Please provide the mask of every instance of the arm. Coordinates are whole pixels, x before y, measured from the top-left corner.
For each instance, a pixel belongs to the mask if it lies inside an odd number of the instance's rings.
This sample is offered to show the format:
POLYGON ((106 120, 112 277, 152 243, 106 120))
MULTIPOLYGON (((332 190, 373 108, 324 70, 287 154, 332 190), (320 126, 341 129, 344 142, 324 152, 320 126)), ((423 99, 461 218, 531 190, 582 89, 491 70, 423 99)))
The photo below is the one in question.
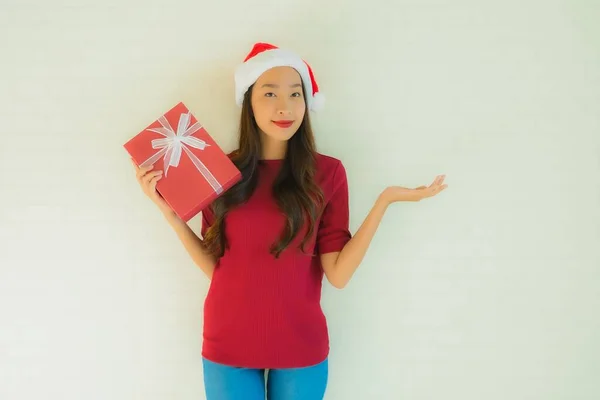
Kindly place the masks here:
POLYGON ((174 230, 184 247, 191 257, 193 261, 205 274, 211 280, 216 264, 216 258, 206 250, 202 240, 195 234, 189 226, 174 213, 166 209, 163 213, 168 222, 174 230))
POLYGON ((341 289, 345 287, 362 261, 389 204, 381 195, 377 200, 369 213, 353 237, 348 241, 340 252, 332 252, 321 255, 321 263, 325 274, 329 282, 336 288, 341 289))
POLYGON ((340 252, 332 252, 321 255, 321 264, 328 281, 336 288, 341 289, 345 287, 362 261, 364 257, 388 206, 394 202, 405 201, 415 202, 436 195, 447 187, 444 183, 445 175, 439 175, 431 185, 411 189, 399 186, 392 186, 385 189, 377 199, 373 207, 355 234, 344 246, 340 252))
POLYGON ((131 159, 136 174, 136 178, 143 191, 158 207, 167 221, 175 231, 187 251, 196 265, 211 279, 216 265, 216 258, 207 251, 201 239, 191 230, 187 224, 176 215, 156 190, 156 184, 162 177, 162 170, 153 171, 153 166, 140 167, 131 159))

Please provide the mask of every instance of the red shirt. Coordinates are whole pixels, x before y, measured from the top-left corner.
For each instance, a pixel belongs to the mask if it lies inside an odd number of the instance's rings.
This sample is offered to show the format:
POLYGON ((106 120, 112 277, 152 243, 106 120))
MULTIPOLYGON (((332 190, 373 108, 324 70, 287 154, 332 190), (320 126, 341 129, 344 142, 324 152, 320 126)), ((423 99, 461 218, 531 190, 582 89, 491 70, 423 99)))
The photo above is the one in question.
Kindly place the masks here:
MULTIPOLYGON (((255 191, 248 201, 228 213, 225 220, 225 232, 229 247, 217 262, 204 305, 204 321, 202 355, 211 361, 232 366, 252 368, 285 368, 310 366, 325 360, 329 353, 329 338, 326 320, 320 304, 323 275, 319 254, 340 251, 351 238, 349 229, 348 187, 345 169, 338 159, 318 154, 316 180, 325 195, 326 207, 318 222, 318 228, 305 247, 306 255, 297 248, 305 233, 303 229, 276 260, 269 252, 269 247, 278 237, 285 224, 285 216, 278 208, 271 193, 272 184, 282 164, 283 160, 263 160, 258 164, 259 182, 255 191)), ((207 208, 202 214, 202 236, 215 219, 207 208)))

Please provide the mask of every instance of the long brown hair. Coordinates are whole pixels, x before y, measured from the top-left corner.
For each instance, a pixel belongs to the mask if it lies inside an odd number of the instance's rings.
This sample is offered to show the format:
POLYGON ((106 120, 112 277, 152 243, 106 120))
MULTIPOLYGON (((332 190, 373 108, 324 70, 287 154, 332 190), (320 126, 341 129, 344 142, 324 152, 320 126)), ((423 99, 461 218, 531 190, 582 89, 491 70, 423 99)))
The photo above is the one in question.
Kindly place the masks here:
MULTIPOLYGON (((316 163, 316 148, 308 110, 306 110, 303 120, 297 132, 289 139, 285 159, 278 175, 273 184, 272 192, 277 204, 286 217, 286 224, 277 242, 271 245, 270 252, 277 258, 290 244, 308 221, 308 228, 304 237, 300 244, 300 248, 304 253, 304 246, 316 230, 316 221, 322 209, 323 195, 321 188, 315 183, 316 163)), ((207 231, 203 241, 208 250, 218 258, 222 256, 227 246, 224 229, 224 219, 228 211, 248 200, 256 188, 258 181, 258 165, 262 152, 259 129, 254 118, 251 102, 252 85, 245 94, 241 112, 239 131, 239 142, 238 149, 230 154, 230 158, 242 174, 243 179, 214 201, 211 206, 216 219, 207 231)))

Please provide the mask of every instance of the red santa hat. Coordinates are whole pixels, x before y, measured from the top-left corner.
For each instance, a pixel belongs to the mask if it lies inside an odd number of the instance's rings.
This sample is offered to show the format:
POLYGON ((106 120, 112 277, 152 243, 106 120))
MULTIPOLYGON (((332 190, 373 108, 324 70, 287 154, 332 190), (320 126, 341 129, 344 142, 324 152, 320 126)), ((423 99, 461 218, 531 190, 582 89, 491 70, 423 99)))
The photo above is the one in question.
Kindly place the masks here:
POLYGON ((288 66, 294 68, 301 76, 307 96, 306 97, 307 108, 314 111, 321 109, 324 105, 324 96, 319 92, 319 88, 313 74, 311 67, 297 55, 289 50, 281 49, 271 44, 265 43, 256 43, 241 65, 238 66, 235 73, 235 90, 236 102, 238 106, 242 105, 245 94, 250 86, 254 84, 259 77, 266 71, 272 68, 282 66, 288 66))

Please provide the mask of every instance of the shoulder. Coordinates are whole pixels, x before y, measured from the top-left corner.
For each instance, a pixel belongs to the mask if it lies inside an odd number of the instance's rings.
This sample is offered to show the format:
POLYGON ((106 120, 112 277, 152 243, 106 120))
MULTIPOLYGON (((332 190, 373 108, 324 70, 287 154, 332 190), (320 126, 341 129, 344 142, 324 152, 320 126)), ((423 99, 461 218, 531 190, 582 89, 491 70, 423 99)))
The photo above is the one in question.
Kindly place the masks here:
POLYGON ((341 172, 345 173, 345 169, 342 161, 335 157, 317 152, 316 157, 317 171, 325 175, 334 175, 337 173, 341 172))
POLYGON ((334 169, 338 167, 338 166, 342 164, 341 160, 332 156, 321 153, 316 153, 316 157, 317 167, 319 169, 334 169))
POLYGON ((343 162, 338 158, 325 154, 317 153, 316 157, 317 179, 322 188, 328 191, 334 191, 341 185, 345 185, 347 181, 346 171, 343 162))

